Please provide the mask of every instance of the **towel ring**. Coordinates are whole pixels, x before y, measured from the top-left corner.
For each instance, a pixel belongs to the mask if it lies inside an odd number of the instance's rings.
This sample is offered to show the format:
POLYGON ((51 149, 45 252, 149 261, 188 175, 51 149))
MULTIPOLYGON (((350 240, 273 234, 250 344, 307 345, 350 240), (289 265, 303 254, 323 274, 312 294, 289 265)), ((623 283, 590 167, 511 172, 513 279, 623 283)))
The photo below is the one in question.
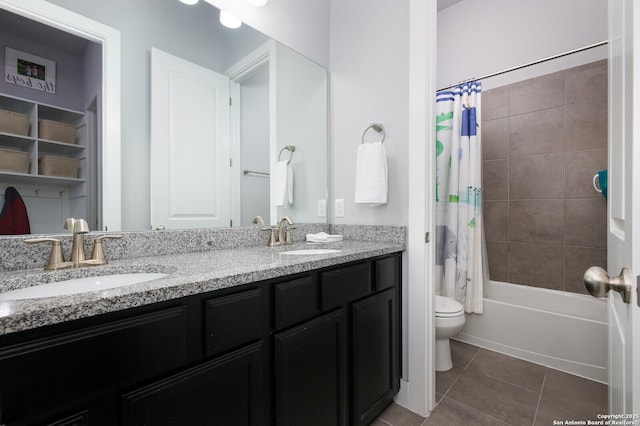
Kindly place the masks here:
POLYGON ((292 145, 288 145, 286 146, 285 146, 280 150, 278 158, 278 161, 281 161, 281 156, 282 152, 286 150, 290 151, 290 157, 288 161, 287 160, 287 164, 290 164, 291 161, 293 156, 293 152, 295 151, 296 147, 292 145))
POLYGON ((364 138, 369 129, 372 129, 379 133, 382 133, 382 138, 379 142, 383 143, 386 135, 385 132, 383 125, 379 123, 373 123, 368 127, 366 128, 362 135, 362 144, 364 144, 364 138))

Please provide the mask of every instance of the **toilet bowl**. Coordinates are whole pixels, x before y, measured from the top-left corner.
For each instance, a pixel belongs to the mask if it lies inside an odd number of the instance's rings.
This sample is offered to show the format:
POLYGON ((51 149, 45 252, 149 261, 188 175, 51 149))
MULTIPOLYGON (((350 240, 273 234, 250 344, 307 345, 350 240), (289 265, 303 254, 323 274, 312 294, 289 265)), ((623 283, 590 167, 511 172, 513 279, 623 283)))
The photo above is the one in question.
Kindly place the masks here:
POLYGON ((435 308, 436 346, 436 371, 449 371, 453 366, 451 357, 450 342, 450 338, 458 334, 464 325, 465 319, 463 306, 458 302, 453 299, 436 295, 435 308))

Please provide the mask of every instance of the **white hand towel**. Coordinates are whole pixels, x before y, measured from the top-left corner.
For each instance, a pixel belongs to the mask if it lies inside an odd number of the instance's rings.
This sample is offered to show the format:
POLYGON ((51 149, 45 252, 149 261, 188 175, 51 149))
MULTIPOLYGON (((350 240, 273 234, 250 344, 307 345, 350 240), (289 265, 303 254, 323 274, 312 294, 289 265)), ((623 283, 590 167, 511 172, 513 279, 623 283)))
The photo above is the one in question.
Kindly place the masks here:
POLYGON ((274 186, 273 203, 277 206, 287 207, 293 203, 293 175, 292 168, 287 163, 287 161, 279 161, 276 166, 274 180, 274 186))
POLYGON ((387 162, 385 149, 382 142, 360 144, 358 147, 356 169, 355 203, 374 205, 380 205, 387 203, 388 187, 387 162))
POLYGON ((292 167, 289 163, 287 166, 287 201, 288 205, 292 205, 293 203, 294 198, 293 183, 294 182, 293 175, 293 171, 292 167))
POLYGON ((338 234, 333 235, 322 232, 315 234, 306 234, 306 241, 309 242, 322 243, 335 242, 342 241, 343 236, 338 234))

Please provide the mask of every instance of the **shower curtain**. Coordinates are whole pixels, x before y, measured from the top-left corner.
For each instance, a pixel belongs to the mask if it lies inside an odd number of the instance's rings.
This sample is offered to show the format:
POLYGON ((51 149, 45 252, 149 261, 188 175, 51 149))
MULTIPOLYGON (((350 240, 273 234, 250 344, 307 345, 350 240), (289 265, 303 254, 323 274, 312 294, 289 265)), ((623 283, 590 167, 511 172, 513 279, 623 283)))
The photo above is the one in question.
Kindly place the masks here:
POLYGON ((436 293, 456 300, 462 304, 466 312, 483 313, 483 284, 488 278, 488 270, 483 237, 481 171, 482 156, 480 128, 481 110, 481 82, 471 82, 436 94, 436 293))

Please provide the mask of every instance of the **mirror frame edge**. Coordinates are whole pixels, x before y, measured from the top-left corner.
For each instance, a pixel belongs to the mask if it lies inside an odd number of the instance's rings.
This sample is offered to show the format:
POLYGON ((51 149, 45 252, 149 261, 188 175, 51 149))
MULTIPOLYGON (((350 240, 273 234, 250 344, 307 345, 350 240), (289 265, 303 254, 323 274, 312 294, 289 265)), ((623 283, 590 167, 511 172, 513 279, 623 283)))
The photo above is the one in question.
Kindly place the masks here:
POLYGON ((0 0, 0 8, 41 23, 98 43, 102 45, 102 76, 101 107, 102 169, 102 194, 101 201, 103 230, 116 231, 122 230, 121 202, 122 204, 121 145, 121 42, 120 31, 44 0, 0 0))

